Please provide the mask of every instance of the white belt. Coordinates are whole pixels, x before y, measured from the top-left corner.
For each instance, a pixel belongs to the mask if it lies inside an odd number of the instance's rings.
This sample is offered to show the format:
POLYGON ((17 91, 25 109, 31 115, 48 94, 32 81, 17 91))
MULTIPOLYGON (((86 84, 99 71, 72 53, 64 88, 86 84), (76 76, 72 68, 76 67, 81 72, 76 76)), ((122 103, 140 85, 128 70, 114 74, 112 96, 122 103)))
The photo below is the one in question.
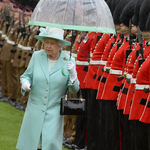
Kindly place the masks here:
POLYGON ((2 34, 2 30, 0 30, 0 34, 2 34))
POLYGON ((21 48, 24 46, 20 44, 19 45, 18 43, 18 47, 21 48))
POLYGON ((5 39, 7 42, 8 37, 6 35, 5 39))
MULTIPOLYGON (((77 54, 73 53, 71 53, 71 57, 72 55, 75 59, 77 56, 77 54)), ((70 51, 66 51, 66 49, 64 52, 69 55, 70 55, 70 51)))
POLYGON ((106 65, 107 61, 104 61, 100 60, 100 65, 106 65))
POLYGON ((94 56, 93 55, 93 53, 90 53, 90 57, 94 56))
POLYGON ((6 34, 2 34, 2 38, 5 38, 6 36, 6 34))
POLYGON ((109 73, 111 74, 122 75, 122 70, 118 70, 110 69, 109 73))
POLYGON ((108 67, 104 66, 104 71, 106 71, 106 69, 110 69, 112 67, 108 67))
POLYGON ((75 59, 77 56, 77 54, 73 53, 72 54, 72 55, 75 59))
POLYGON ((136 83, 136 79, 135 78, 131 78, 130 82, 131 84, 135 84, 136 83))
POLYGON ((138 90, 144 90, 144 88, 149 88, 149 85, 143 85, 135 84, 135 89, 138 90))
POLYGON ((133 78, 132 77, 132 75, 130 74, 126 74, 126 78, 129 79, 133 78))
POLYGON ((95 60, 91 60, 90 63, 92 65, 99 65, 100 63, 100 61, 95 60))
POLYGON ((65 51, 67 50, 64 51, 65 53, 70 55, 70 51, 65 51))
POLYGON ((86 61, 76 61, 76 65, 88 65, 90 64, 86 61))
POLYGON ((7 43, 14 45, 15 43, 16 42, 9 40, 7 37, 7 43))
POLYGON ((33 48, 29 47, 22 46, 22 49, 25 50, 33 50, 31 49, 33 48))

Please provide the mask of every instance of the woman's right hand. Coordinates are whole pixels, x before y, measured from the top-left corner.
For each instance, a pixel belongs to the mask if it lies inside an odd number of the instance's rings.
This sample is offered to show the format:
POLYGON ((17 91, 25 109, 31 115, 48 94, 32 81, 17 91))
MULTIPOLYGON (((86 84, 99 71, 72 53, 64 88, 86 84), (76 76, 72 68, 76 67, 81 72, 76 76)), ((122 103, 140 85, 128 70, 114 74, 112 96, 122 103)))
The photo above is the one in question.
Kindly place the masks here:
POLYGON ((23 82, 22 89, 26 91, 30 91, 31 90, 30 85, 30 83, 29 82, 25 82, 24 84, 23 82))

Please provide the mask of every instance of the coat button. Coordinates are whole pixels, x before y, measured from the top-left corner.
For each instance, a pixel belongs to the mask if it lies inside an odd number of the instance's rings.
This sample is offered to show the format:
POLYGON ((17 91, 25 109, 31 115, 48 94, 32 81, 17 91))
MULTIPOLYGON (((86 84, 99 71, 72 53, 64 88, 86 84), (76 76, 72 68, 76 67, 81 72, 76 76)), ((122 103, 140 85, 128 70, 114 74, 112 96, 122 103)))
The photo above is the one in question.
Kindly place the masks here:
POLYGON ((45 90, 48 91, 48 89, 45 90))
POLYGON ((33 98, 30 99, 33 101, 33 98))
POLYGON ((44 97, 47 98, 47 96, 44 97))
POLYGON ((44 112, 45 112, 45 110, 41 110, 44 112))
POLYGON ((46 103, 43 104, 46 105, 46 103))
POLYGON ((47 83, 48 84, 49 84, 48 80, 47 83))

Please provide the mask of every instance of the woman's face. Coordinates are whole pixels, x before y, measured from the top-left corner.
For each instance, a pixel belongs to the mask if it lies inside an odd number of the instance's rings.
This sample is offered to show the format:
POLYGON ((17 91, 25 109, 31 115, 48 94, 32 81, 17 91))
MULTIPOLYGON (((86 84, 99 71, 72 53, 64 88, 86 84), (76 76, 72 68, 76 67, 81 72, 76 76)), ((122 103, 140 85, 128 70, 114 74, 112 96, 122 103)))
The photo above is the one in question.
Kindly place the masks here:
POLYGON ((55 59, 55 58, 59 56, 59 51, 61 48, 58 44, 58 40, 50 38, 45 38, 44 41, 44 49, 46 53, 48 56, 49 57, 51 57, 55 59))

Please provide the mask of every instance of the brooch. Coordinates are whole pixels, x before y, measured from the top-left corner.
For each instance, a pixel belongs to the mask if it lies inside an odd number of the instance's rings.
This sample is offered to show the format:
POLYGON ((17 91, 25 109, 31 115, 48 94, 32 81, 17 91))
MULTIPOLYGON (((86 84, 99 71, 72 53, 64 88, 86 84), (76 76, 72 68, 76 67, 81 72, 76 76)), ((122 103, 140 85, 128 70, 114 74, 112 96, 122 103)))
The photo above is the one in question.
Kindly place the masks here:
POLYGON ((63 60, 67 61, 69 60, 64 57, 63 60))

